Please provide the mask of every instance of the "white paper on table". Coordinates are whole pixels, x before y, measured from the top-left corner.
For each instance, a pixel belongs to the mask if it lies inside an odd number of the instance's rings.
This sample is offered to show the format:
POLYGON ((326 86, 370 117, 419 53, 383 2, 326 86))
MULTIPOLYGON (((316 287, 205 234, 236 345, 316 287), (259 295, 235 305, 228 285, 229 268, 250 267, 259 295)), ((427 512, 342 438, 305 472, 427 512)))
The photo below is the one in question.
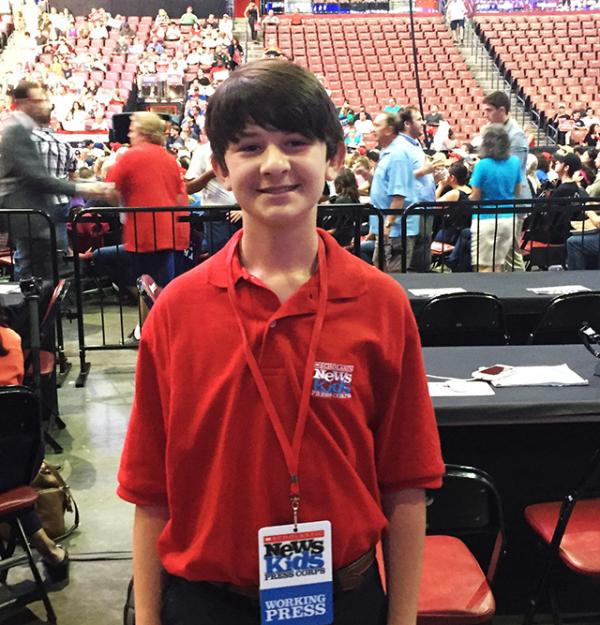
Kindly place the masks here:
POLYGON ((563 285, 561 286, 556 286, 533 288, 527 288, 527 290, 536 294, 543 295, 565 295, 567 294, 585 291, 591 291, 591 289, 582 285, 563 285))
POLYGON ((484 382, 456 380, 450 380, 446 382, 428 382, 428 388, 431 397, 447 397, 486 396, 495 395, 494 391, 488 384, 484 382))
POLYGON ((567 364, 550 366, 530 366, 514 367, 496 376, 490 380, 492 385, 496 387, 545 386, 578 386, 589 385, 588 381, 569 368, 567 364))
POLYGON ((18 284, 0 284, 0 294, 12 294, 19 293, 21 292, 20 287, 18 284))
POLYGON ((436 296, 454 293, 459 293, 466 292, 465 288, 457 287, 452 287, 450 288, 433 288, 413 289, 409 289, 409 292, 414 295, 420 297, 426 297, 431 298, 436 296))

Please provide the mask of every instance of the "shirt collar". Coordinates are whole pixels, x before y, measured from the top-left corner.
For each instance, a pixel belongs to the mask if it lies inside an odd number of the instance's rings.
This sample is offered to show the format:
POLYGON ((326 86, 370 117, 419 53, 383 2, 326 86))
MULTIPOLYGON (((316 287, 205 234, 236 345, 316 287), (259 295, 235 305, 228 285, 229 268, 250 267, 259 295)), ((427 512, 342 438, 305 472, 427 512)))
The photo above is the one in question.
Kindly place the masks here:
POLYGON ((400 133, 397 138, 402 138, 410 143, 415 146, 421 146, 420 142, 416 139, 415 139, 404 133, 400 133))
MULTIPOLYGON (((327 260, 329 283, 328 300, 356 298, 366 291, 366 280, 364 271, 357 271, 352 258, 348 258, 348 254, 330 234, 317 227, 318 234, 324 242, 327 260)), ((210 265, 208 273, 208 281, 215 286, 222 288, 227 288, 227 254, 231 246, 237 246, 243 234, 243 230, 236 232, 225 247, 208 261, 210 265)), ((240 263, 238 254, 234 254, 232 262, 233 279, 235 284, 241 279, 249 279, 249 274, 240 263)))
POLYGON ((33 119, 28 115, 22 111, 13 111, 13 117, 17 122, 28 130, 32 130, 38 126, 33 119))

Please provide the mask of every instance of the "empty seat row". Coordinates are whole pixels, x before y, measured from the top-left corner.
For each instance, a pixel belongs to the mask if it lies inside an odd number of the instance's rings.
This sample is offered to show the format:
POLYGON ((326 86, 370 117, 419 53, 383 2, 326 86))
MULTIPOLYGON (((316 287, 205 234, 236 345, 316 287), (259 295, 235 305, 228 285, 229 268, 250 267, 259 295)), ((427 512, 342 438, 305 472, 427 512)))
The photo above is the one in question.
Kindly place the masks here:
POLYGON ((582 22, 581 16, 564 14, 551 16, 529 15, 514 16, 510 15, 498 15, 492 20, 486 17, 477 17, 480 33, 501 65, 510 75, 524 95, 538 109, 549 117, 554 115, 557 101, 564 100, 569 106, 595 100, 600 84, 600 55, 597 44, 600 39, 600 19, 598 14, 590 13, 582 22))

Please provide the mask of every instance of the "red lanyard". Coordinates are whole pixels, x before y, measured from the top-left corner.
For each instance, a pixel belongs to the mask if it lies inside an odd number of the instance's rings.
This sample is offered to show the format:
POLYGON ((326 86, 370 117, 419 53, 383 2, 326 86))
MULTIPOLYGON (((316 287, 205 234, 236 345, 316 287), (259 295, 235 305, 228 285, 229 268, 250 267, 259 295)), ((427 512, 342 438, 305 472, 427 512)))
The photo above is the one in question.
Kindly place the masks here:
POLYGON ((237 245, 232 245, 227 258, 227 291, 241 334, 246 360, 283 453, 290 478, 290 499, 292 507, 294 526, 297 526, 300 495, 298 474, 301 445, 307 421, 314 371, 316 352, 324 322, 328 292, 328 280, 324 245, 319 236, 318 253, 319 295, 316 316, 310 340, 295 428, 291 443, 286 434, 281 419, 270 394, 257 361, 252 351, 243 322, 235 291, 232 270, 233 255, 237 252, 237 245))

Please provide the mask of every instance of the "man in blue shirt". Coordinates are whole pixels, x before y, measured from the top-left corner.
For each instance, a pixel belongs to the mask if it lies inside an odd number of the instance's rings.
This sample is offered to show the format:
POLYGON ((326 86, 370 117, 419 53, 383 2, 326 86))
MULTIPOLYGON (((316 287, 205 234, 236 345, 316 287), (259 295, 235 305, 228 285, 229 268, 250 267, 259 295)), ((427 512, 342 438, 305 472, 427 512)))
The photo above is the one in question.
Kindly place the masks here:
MULTIPOLYGON (((417 202, 435 202, 436 185, 433 174, 435 166, 427 157, 422 148, 421 140, 424 134, 424 124, 422 116, 419 110, 413 107, 408 107, 400 113, 399 118, 401 129, 401 136, 404 135, 411 147, 410 151, 415 163, 414 172, 416 183, 417 202)), ((415 241, 415 245, 412 256, 412 267, 415 271, 422 272, 429 271, 431 266, 431 245, 433 225, 433 215, 419 217, 419 233, 415 241)))
MULTIPOLYGON (((419 142, 413 135, 417 132, 414 126, 420 124, 422 134, 422 121, 419 113, 413 118, 414 109, 404 109, 398 116, 392 113, 382 113, 374 119, 375 132, 381 149, 379 160, 371 183, 371 202, 376 209, 401 209, 419 200, 419 194, 415 172, 424 163, 424 154, 419 142)), ((400 270, 402 254, 401 221, 399 216, 387 215, 384 224, 384 236, 387 270, 391 272, 400 270)), ((414 214, 407 218, 407 232, 406 251, 407 265, 410 265, 416 238, 419 234, 420 218, 414 214)), ((371 232, 379 235, 377 217, 372 217, 370 221, 371 232)), ((377 264, 378 245, 376 247, 373 263, 377 264)))

